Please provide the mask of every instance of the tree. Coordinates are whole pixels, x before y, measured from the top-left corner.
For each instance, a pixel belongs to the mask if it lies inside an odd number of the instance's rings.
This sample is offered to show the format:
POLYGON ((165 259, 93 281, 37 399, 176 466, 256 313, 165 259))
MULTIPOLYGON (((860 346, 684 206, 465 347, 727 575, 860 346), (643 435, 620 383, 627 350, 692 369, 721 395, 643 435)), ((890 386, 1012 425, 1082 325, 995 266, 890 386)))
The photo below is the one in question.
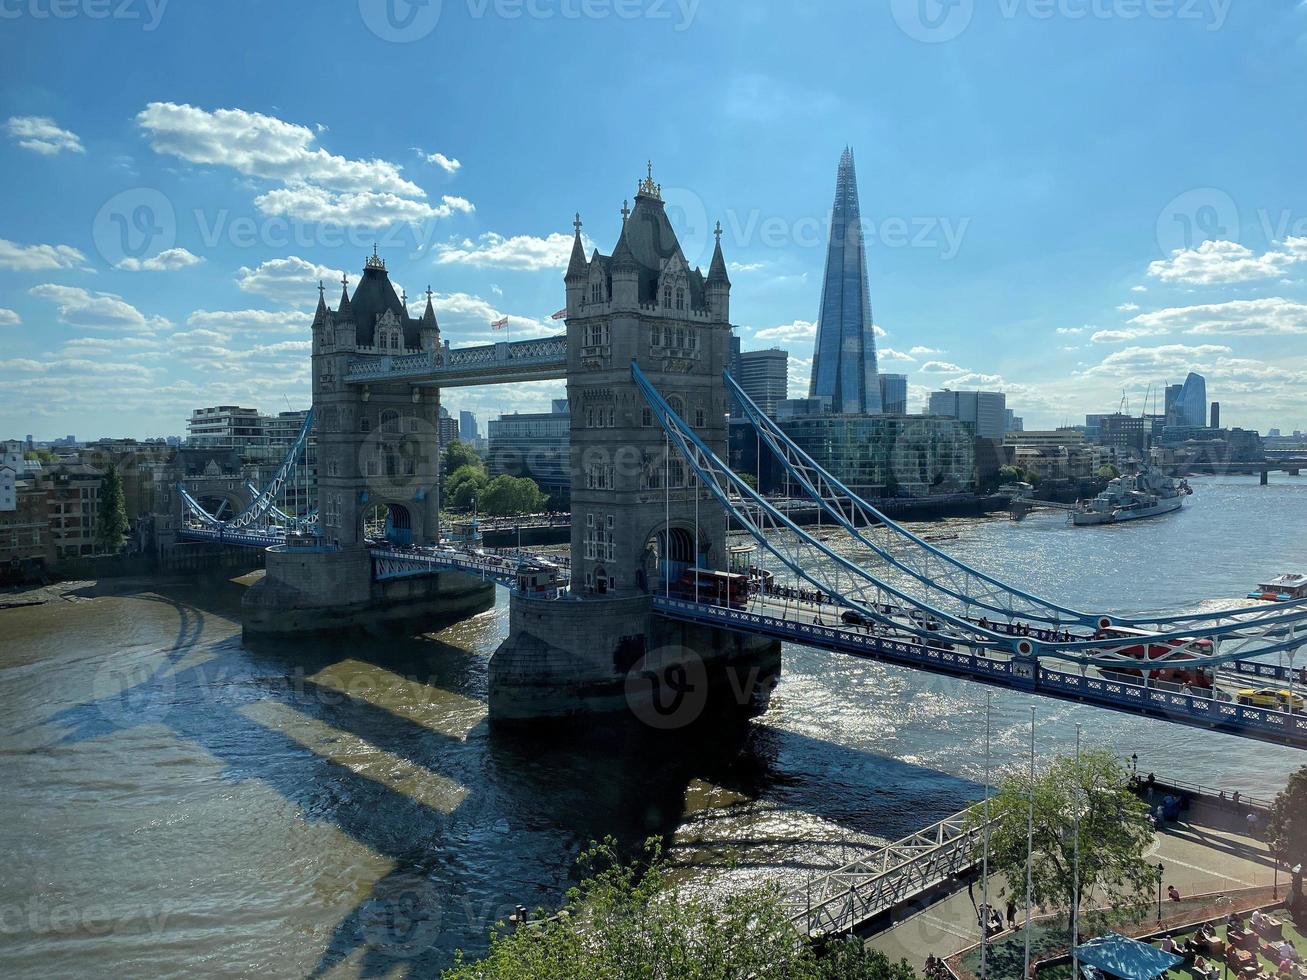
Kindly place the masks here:
POLYGON ((1120 473, 1119 469, 1113 464, 1109 463, 1105 463, 1098 468, 1098 476, 1101 478, 1112 479, 1118 477, 1120 473))
POLYGON ((444 472, 450 474, 465 466, 472 466, 484 470, 482 460, 470 444, 456 439, 446 445, 443 456, 444 472))
POLYGON ((718 899, 675 885, 657 845, 650 843, 643 863, 621 864, 611 839, 583 854, 579 863, 591 874, 568 894, 564 913, 532 927, 492 932, 487 956, 470 963, 459 952, 456 966, 444 974, 444 980, 571 980, 578 977, 618 980, 625 978, 670 977, 700 980, 753 977, 763 980, 916 980, 905 960, 893 965, 881 952, 864 950, 859 940, 833 943, 831 955, 819 960, 811 944, 794 930, 783 911, 776 887, 765 887, 718 899))
MULTIPOLYGON (((479 471, 472 471, 464 478, 455 483, 447 498, 450 504, 457 509, 468 510, 472 508, 474 499, 482 498, 489 481, 485 474, 479 471)), ((459 471, 468 470, 471 468, 465 467, 459 471)))
MULTIPOLYGON (((1155 834, 1147 818, 1147 806, 1127 788, 1126 769, 1109 750, 1083 751, 1078 772, 1074 758, 1059 756, 1035 778, 1032 877, 1033 903, 1067 912, 1101 892, 1101 899, 1113 907, 1127 907, 1146 901, 1156 883, 1155 870, 1144 855, 1155 834), (1076 837, 1074 815, 1079 811, 1079 886, 1073 888, 1076 837)), ((1024 899, 1030 778, 1024 771, 1006 778, 991 801, 990 868, 1005 875, 1013 896, 1024 899)))
POLYGON ((128 521, 125 508, 122 479, 116 465, 111 463, 105 473, 100 485, 98 518, 95 535, 96 542, 102 552, 109 553, 117 553, 123 546, 128 529, 128 521))
MULTIPOLYGON (((1276 797, 1272 804, 1269 818, 1267 835, 1272 853, 1281 864, 1291 869, 1307 863, 1307 767, 1303 767, 1290 776, 1285 788, 1276 797)), ((1293 875, 1293 885, 1295 898, 1300 901, 1302 890, 1302 876, 1300 871, 1293 875)))
POLYGON ((1033 474, 1018 465, 1006 464, 999 468, 998 475, 1001 482, 1007 483, 1024 482, 1033 484, 1036 482, 1033 474))
POLYGON ((494 478, 487 483, 479 496, 480 511, 490 516, 513 516, 541 512, 548 498, 531 478, 513 477, 505 474, 494 478))

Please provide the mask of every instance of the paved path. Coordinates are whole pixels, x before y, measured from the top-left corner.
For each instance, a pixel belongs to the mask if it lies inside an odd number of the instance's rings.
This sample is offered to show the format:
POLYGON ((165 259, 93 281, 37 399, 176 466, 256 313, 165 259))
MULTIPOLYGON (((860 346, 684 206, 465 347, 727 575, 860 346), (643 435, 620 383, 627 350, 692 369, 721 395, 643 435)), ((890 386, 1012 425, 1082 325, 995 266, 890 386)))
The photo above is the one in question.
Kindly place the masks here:
MULTIPOLYGON (((1174 885, 1184 897, 1272 884, 1274 873, 1264 842, 1248 837, 1234 819, 1197 801, 1181 822, 1170 825, 1159 834, 1149 856, 1151 862, 1165 865, 1164 886, 1174 885)), ((929 953, 948 956, 979 942, 976 913, 966 887, 929 904, 901 910, 894 925, 870 939, 868 944, 885 952, 894 962, 903 957, 920 972, 929 953)), ((1000 897, 1006 882, 997 875, 990 880, 990 902, 1002 910, 1007 900, 1000 897)), ((972 888, 976 903, 981 902, 981 881, 976 880, 972 888)), ((1016 894, 1024 894, 1024 883, 1018 882, 1016 894)), ((1280 876, 1281 888, 1286 886, 1286 877, 1280 876)))

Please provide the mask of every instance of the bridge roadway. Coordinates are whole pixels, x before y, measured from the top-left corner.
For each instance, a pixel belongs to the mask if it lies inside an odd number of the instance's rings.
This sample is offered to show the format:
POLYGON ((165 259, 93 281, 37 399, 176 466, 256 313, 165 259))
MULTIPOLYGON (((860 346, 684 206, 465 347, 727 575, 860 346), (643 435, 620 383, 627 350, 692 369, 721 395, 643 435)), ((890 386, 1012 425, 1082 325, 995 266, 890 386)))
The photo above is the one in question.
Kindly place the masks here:
POLYGON ((654 610, 671 618, 717 626, 739 632, 765 635, 791 642, 1046 697, 1092 705, 1273 743, 1307 748, 1307 713, 1273 709, 1240 703, 1218 685, 1242 680, 1250 686, 1291 683, 1295 671, 1253 660, 1232 660, 1218 676, 1215 692, 1166 684, 1052 660, 1038 661, 1000 654, 989 655, 956 648, 945 640, 924 643, 914 636, 841 623, 838 607, 754 595, 745 608, 721 606, 668 595, 654 596, 654 610))
MULTIPOLYGON (((1307 712, 1275 709, 1239 703, 1229 691, 1243 686, 1286 685, 1307 696, 1307 688, 1297 683, 1303 672, 1254 660, 1232 660, 1218 671, 1211 691, 1080 666, 1050 658, 1038 660, 959 649, 945 638, 925 644, 913 635, 841 622, 841 606, 754 594, 745 608, 721 606, 670 595, 654 595, 654 611, 671 618, 712 625, 738 632, 756 634, 883 662, 1066 701, 1077 702, 1278 744, 1307 748, 1307 712)), ((521 564, 542 568, 541 554, 528 551, 489 551, 452 545, 418 547, 377 544, 371 547, 374 577, 381 581, 457 570, 516 589, 521 564)), ((285 545, 284 533, 273 531, 214 531, 187 527, 180 534, 192 540, 214 540, 253 546, 285 545)), ((543 600, 569 597, 567 582, 557 575, 541 591, 543 600)), ((550 555, 547 560, 560 571, 567 569, 567 559, 550 555)), ((1055 636, 1032 629, 1034 639, 1056 640, 1055 636)), ((908 625, 907 615, 894 612, 908 625)))

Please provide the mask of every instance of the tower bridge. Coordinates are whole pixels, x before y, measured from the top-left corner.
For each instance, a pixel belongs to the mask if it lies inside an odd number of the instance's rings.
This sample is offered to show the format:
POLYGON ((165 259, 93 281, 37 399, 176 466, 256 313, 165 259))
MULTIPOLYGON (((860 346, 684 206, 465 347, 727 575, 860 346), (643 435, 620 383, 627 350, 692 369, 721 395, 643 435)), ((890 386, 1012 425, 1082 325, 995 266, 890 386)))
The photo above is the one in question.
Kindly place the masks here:
POLYGON ((1073 609, 976 570, 897 525, 816 464, 752 403, 727 374, 730 283, 719 234, 707 273, 688 266, 651 173, 640 181, 610 254, 583 251, 578 214, 566 282, 565 335, 456 349, 442 340, 429 289, 423 314, 413 318, 375 252, 351 296, 347 279, 333 311, 322 287, 312 324, 313 406, 291 456, 245 509, 223 520, 208 515, 182 486, 192 516, 182 536, 265 547, 267 575, 243 600, 247 633, 298 631, 468 615, 489 605, 496 584, 511 588, 509 633, 490 663, 490 711, 497 721, 515 721, 652 707, 660 685, 691 677, 722 705, 756 711, 779 672, 782 640, 914 669, 1307 748, 1307 715, 1297 693, 1270 703, 1242 703, 1238 684, 1302 690, 1293 660, 1307 636, 1307 601, 1135 617, 1073 609), (550 565, 529 554, 490 555, 440 540, 437 424, 441 388, 564 378, 571 411, 572 508, 570 561, 550 565), (797 491, 827 522, 817 537, 800 527, 725 463, 728 396, 750 421, 797 491), (317 507, 297 513, 276 503, 312 428, 317 444, 317 507), (749 534, 766 562, 729 569, 728 524, 749 534))

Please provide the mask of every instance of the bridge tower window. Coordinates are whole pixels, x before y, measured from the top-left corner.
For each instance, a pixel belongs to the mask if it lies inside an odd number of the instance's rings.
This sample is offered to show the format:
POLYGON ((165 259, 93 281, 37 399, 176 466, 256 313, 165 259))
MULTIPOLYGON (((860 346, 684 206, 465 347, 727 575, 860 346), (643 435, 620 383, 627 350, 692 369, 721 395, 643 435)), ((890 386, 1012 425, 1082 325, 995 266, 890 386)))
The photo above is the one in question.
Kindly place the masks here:
POLYGON ((381 413, 381 431, 385 433, 390 433, 395 434, 400 432, 399 413, 393 410, 386 410, 381 413))

